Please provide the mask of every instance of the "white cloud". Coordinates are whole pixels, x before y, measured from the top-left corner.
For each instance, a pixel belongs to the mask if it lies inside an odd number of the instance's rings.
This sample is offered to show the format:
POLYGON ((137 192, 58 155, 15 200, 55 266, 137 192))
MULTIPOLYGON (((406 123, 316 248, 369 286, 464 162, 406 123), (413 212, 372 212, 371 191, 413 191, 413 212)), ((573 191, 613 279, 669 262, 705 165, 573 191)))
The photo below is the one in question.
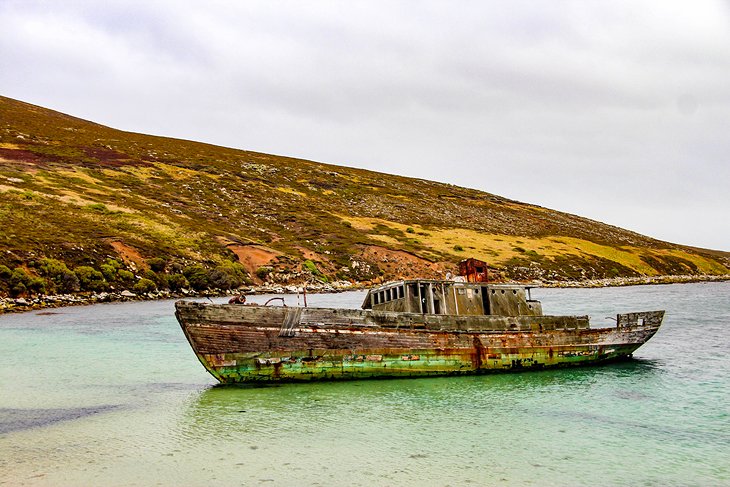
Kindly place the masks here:
POLYGON ((542 4, 533 2, 209 2, 6 2, 0 5, 0 54, 7 69, 0 70, 0 93, 124 129, 174 136, 451 182, 602 220, 666 240, 730 250, 730 225, 721 215, 730 205, 726 187, 730 143, 724 128, 730 125, 730 19, 727 3, 568 1, 542 4))

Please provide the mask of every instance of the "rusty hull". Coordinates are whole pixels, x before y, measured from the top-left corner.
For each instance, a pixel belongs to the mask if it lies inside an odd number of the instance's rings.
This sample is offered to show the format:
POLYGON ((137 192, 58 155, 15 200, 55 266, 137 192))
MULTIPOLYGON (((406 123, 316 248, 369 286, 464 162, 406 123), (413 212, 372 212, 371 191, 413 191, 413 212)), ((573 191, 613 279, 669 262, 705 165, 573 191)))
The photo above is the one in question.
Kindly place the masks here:
POLYGON ((532 370, 610 362, 628 357, 657 331, 663 318, 664 311, 618 314, 616 327, 591 329, 586 316, 457 316, 383 312, 360 310, 222 305, 180 301, 176 303, 176 315, 188 340, 203 366, 221 383, 280 382, 397 377, 418 377, 475 374, 503 371, 532 370))

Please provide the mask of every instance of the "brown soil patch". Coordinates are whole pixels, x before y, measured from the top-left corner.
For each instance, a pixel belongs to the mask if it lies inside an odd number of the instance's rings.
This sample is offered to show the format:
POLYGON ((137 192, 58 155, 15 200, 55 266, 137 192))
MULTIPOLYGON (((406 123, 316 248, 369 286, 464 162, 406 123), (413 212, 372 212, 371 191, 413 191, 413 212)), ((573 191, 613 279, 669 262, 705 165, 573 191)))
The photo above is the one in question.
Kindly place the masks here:
POLYGON ((363 246, 359 256, 362 259, 376 264, 384 273, 385 280, 443 278, 447 271, 454 271, 452 264, 441 262, 433 262, 405 251, 388 249, 388 248, 377 246, 363 246))
POLYGON ((125 263, 136 269, 146 269, 147 267, 145 260, 137 250, 132 247, 127 245, 120 241, 111 241, 110 244, 125 263))
POLYGON ((283 254, 277 251, 261 245, 249 244, 241 244, 229 241, 227 239, 219 238, 220 241, 237 256, 241 265, 254 277, 256 272, 259 267, 266 266, 283 254))
POLYGON ((331 260, 324 255, 311 250, 300 246, 294 248, 296 248, 302 255, 305 260, 310 260, 318 264, 319 269, 322 271, 334 271, 336 267, 331 260))

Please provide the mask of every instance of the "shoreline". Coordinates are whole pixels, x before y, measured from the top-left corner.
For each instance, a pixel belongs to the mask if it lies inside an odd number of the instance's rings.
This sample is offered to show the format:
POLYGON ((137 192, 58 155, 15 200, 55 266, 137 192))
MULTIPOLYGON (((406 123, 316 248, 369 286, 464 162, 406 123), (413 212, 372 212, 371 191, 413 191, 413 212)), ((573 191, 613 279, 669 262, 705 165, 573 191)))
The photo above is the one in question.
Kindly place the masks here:
MULTIPOLYGON (((7 313, 19 313, 37 310, 74 306, 82 306, 103 303, 139 301, 151 301, 171 299, 229 297, 238 295, 279 294, 295 294, 302 293, 303 286, 270 284, 272 285, 250 286, 234 290, 210 290, 202 291, 182 290, 178 292, 164 291, 157 291, 153 293, 137 294, 124 290, 117 292, 93 292, 74 294, 52 295, 42 295, 25 298, 0 297, 0 315, 7 313)), ((578 281, 536 281, 521 283, 526 286, 549 288, 596 288, 697 283, 704 282, 721 282, 730 281, 730 275, 676 275, 678 276, 624 277, 578 281)), ((366 289, 376 284, 341 281, 330 284, 306 284, 306 292, 312 294, 345 292, 366 289)))

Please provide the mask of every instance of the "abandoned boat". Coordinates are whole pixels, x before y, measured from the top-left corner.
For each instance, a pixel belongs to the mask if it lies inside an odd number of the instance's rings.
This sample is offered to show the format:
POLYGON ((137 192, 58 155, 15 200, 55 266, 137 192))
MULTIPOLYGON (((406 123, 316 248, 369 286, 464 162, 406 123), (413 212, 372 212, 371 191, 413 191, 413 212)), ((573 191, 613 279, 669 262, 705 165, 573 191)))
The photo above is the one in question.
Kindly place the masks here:
POLYGON ((618 314, 615 323, 603 328, 590 328, 588 316, 543 316, 541 303, 531 298, 530 287, 486 282, 486 268, 470 258, 461 265, 463 277, 452 280, 408 280, 388 283, 374 288, 368 292, 361 309, 344 309, 208 303, 176 301, 176 316, 197 357, 206 369, 222 383, 284 382, 323 380, 459 375, 542 369, 604 363, 625 359, 658 331, 665 311, 649 311, 618 314))

